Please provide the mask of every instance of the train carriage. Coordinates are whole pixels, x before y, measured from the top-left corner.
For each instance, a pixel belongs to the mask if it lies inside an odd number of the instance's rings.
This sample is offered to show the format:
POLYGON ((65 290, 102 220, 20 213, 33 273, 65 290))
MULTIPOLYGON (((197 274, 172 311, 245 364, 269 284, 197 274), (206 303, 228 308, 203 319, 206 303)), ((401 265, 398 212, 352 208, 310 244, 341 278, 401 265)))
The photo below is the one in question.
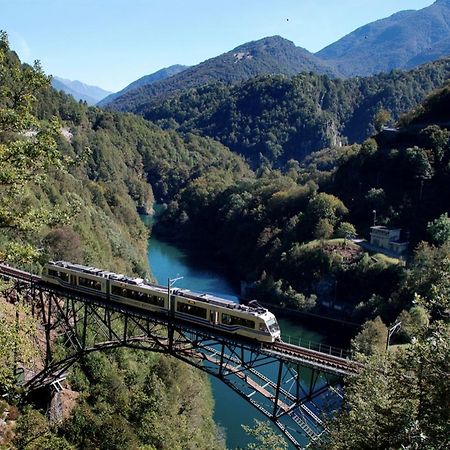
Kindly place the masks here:
POLYGON ((175 312, 176 316, 199 324, 200 325, 212 326, 216 329, 229 334, 236 334, 260 341, 267 342, 272 342, 281 334, 275 316, 266 309, 262 307, 250 307, 245 305, 241 305, 234 302, 207 294, 195 294, 185 290, 178 290, 175 296, 175 312))
POLYGON ((280 339, 280 331, 275 316, 266 309, 258 305, 246 306, 231 301, 207 294, 195 293, 188 290, 178 289, 172 289, 169 300, 167 288, 151 284, 147 281, 140 278, 133 278, 95 268, 62 261, 48 262, 42 277, 45 281, 88 294, 99 296, 110 301, 162 314, 171 314, 178 319, 199 325, 209 327, 224 333, 233 334, 263 342, 273 342, 280 339))
POLYGON ((111 300, 124 303, 133 306, 157 312, 167 312, 169 308, 167 289, 160 287, 148 284, 141 279, 133 279, 119 275, 113 275, 110 279, 109 296, 111 300))
POLYGON ((92 267, 88 267, 80 265, 62 262, 55 263, 50 263, 45 267, 43 275, 44 279, 68 288, 74 288, 79 291, 92 294, 98 295, 105 298, 107 297, 107 291, 108 279, 107 274, 110 273, 92 267))

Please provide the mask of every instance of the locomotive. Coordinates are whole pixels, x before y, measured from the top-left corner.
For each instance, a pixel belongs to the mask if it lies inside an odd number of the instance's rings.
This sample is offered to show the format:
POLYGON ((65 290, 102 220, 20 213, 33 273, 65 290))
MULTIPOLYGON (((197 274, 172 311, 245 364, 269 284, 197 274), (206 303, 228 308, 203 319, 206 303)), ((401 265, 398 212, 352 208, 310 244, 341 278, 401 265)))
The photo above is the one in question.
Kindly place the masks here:
POLYGON ((213 295, 202 293, 197 293, 184 289, 173 289, 153 284, 141 278, 133 278, 104 270, 64 261, 50 261, 45 267, 41 278, 47 282, 84 293, 95 295, 109 301, 165 315, 172 315, 178 319, 225 333, 238 335, 258 341, 271 343, 280 339, 280 330, 277 320, 273 314, 255 302, 250 302, 249 306, 239 304, 213 295))

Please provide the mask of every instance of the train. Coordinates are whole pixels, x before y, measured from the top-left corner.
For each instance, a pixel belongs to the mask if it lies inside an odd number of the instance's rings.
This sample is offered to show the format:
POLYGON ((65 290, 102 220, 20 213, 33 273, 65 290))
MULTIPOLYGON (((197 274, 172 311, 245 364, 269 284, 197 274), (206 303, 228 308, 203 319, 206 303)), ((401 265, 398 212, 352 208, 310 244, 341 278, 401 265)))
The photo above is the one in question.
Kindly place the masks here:
POLYGON ((101 269, 63 261, 49 261, 44 268, 42 276, 43 281, 88 294, 95 295, 109 301, 173 317, 203 327, 211 328, 222 333, 240 336, 263 343, 271 343, 281 340, 281 333, 276 317, 269 311, 254 301, 244 305, 205 293, 198 293, 185 289, 166 287, 152 284, 147 280, 140 278, 134 278, 101 269))

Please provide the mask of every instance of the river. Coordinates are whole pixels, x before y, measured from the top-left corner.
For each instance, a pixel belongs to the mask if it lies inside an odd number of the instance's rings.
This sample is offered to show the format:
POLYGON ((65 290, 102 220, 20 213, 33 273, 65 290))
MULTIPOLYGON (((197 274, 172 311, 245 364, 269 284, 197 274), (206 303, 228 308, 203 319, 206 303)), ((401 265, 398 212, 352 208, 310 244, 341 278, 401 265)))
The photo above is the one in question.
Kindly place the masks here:
MULTIPOLYGON (((239 286, 234 285, 229 279, 217 270, 211 269, 207 261, 202 262, 197 259, 193 259, 180 249, 170 244, 151 236, 148 249, 148 259, 153 274, 159 284, 166 285, 168 278, 183 277, 175 286, 193 290, 215 294, 238 302, 239 286)), ((222 431, 226 439, 227 449, 244 448, 251 440, 242 428, 241 424, 254 426, 254 419, 267 420, 262 414, 215 377, 210 377, 215 404, 214 419, 216 423, 222 431)), ((300 338, 317 342, 323 342, 327 340, 327 335, 287 319, 279 319, 283 335, 289 335, 296 339, 300 338)), ((151 218, 143 218, 148 224, 151 218)), ((276 426, 274 429, 279 432, 276 426)))

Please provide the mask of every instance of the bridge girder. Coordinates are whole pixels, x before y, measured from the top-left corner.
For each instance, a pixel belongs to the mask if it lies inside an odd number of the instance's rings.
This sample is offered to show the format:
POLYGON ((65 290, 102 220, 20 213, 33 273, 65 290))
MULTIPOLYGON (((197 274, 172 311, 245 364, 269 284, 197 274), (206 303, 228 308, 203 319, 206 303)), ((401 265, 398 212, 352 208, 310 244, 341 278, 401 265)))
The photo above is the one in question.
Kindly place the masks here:
POLYGON ((339 407, 341 379, 339 375, 312 364, 277 355, 258 343, 227 335, 213 334, 210 329, 200 329, 166 316, 160 316, 134 309, 83 294, 63 292, 59 289, 17 279, 7 294, 13 302, 20 297, 28 304, 32 313, 41 323, 45 333, 45 351, 42 369, 26 378, 24 384, 26 389, 31 391, 50 385, 64 377, 70 367, 82 357, 94 351, 103 351, 124 346, 131 348, 168 354, 219 379, 256 408, 277 426, 297 448, 304 448, 312 441, 319 439, 327 429, 321 417, 325 409, 330 410, 339 407), (59 341, 67 351, 62 358, 54 355, 52 343, 59 341))

